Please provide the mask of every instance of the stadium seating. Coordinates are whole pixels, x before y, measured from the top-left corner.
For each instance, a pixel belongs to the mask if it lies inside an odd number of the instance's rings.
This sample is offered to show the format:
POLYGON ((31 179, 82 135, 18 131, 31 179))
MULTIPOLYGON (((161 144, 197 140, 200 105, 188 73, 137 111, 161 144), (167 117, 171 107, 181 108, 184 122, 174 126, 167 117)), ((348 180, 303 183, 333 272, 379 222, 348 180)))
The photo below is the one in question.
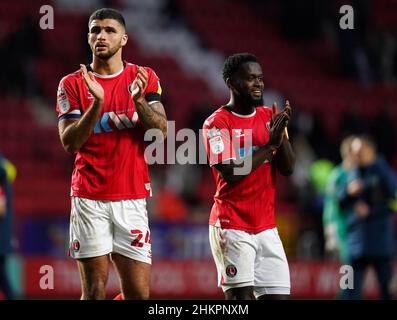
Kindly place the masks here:
MULTIPOLYGON (((227 54, 235 52, 250 51, 255 53, 261 60, 268 85, 279 90, 289 97, 294 106, 310 111, 321 108, 325 113, 331 109, 334 117, 326 119, 330 130, 335 132, 342 112, 353 105, 359 105, 364 114, 371 115, 386 101, 391 101, 395 93, 392 89, 379 85, 368 88, 363 87, 356 81, 345 79, 328 68, 328 63, 335 68, 335 49, 323 41, 305 48, 292 41, 285 41, 276 26, 270 21, 262 19, 256 13, 252 7, 247 6, 244 1, 214 1, 206 0, 198 2, 193 0, 179 0, 183 14, 187 16, 194 29, 201 35, 205 43, 227 54)), ((381 4, 377 3, 375 7, 376 17, 375 21, 382 21, 389 26, 397 26, 396 19, 386 18, 396 16, 396 10, 387 11, 392 1, 384 0, 381 4)))

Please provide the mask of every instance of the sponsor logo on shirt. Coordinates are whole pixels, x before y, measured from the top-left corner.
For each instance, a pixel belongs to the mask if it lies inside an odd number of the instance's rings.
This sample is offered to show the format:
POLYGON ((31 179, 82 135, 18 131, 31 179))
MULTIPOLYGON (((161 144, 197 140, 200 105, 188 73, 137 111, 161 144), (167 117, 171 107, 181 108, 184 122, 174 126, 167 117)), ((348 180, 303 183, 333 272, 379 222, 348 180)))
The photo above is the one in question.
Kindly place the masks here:
POLYGON ((240 148, 239 151, 239 155, 241 159, 248 157, 248 156, 252 156, 255 151, 259 149, 259 147, 257 146, 251 146, 251 147, 247 149, 245 148, 240 148))
MULTIPOLYGON (((243 159, 245 158, 253 155, 255 151, 257 151, 259 148, 259 146, 251 146, 251 147, 247 149, 248 148, 239 148, 239 155, 241 159, 243 159)), ((266 159, 263 163, 266 163, 270 161, 266 159)))
POLYGON ((112 123, 118 130, 123 130, 133 128, 136 124, 138 120, 138 115, 135 111, 130 119, 125 113, 105 112, 100 119, 97 120, 94 130, 95 135, 96 134, 104 132, 113 132, 113 128, 109 125, 112 123))

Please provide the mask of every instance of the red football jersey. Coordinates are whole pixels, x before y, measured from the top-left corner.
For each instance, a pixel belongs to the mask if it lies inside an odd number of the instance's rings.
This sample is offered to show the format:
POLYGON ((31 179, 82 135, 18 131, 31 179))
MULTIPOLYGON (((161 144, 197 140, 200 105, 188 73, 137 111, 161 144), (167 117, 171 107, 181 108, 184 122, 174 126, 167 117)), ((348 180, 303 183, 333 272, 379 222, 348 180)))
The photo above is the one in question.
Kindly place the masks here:
POLYGON ((268 143, 270 123, 272 113, 272 109, 267 107, 257 107, 251 115, 240 115, 221 107, 204 121, 203 132, 206 150, 215 180, 217 189, 214 198, 214 204, 211 211, 209 224, 228 229, 236 229, 256 233, 276 226, 274 213, 275 191, 275 170, 269 161, 264 163, 237 183, 233 184, 228 184, 213 166, 218 163, 224 162, 228 159, 238 159, 251 155, 259 147, 268 143))
MULTIPOLYGON (((76 154, 74 171, 72 175, 71 194, 75 196, 97 200, 120 200, 145 198, 151 195, 151 189, 147 165, 144 158, 144 129, 139 120, 131 95, 131 85, 136 78, 138 66, 124 61, 124 69, 113 75, 105 75, 94 74, 95 78, 103 87, 105 94, 103 109, 94 129, 87 141, 76 154)), ((59 83, 57 98, 57 111, 59 120, 71 118, 80 118, 93 102, 93 98, 86 87, 80 70, 64 77, 59 83)), ((145 67, 148 74, 148 83, 145 95, 147 102, 160 101, 161 95, 161 88, 159 79, 152 69, 145 67)))

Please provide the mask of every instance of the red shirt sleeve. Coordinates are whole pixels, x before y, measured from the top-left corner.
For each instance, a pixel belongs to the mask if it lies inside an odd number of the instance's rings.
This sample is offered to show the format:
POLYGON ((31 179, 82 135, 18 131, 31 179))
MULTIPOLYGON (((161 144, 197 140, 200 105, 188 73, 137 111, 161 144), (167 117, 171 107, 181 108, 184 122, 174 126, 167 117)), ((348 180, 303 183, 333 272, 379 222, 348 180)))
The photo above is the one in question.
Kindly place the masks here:
POLYGON ((231 159, 236 159, 236 153, 232 143, 231 132, 225 120, 219 117, 210 117, 204 122, 203 129, 203 135, 205 147, 209 161, 210 166, 220 163, 224 162, 231 159))
POLYGON ((81 112, 78 101, 77 88, 72 82, 77 81, 69 76, 65 76, 60 82, 58 87, 57 96, 57 100, 56 111, 58 116, 58 120, 66 119, 81 118, 81 112))

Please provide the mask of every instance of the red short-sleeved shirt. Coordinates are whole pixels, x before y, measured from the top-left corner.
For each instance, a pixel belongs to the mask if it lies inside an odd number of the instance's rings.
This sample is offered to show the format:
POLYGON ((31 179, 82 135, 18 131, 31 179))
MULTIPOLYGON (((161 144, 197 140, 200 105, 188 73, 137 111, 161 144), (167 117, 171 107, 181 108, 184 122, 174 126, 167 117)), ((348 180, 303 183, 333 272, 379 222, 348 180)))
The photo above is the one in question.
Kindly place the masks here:
MULTIPOLYGON (((144 158, 144 130, 139 120, 131 95, 131 85, 136 78, 138 66, 124 61, 124 69, 115 75, 103 76, 94 73, 95 78, 103 87, 105 94, 105 99, 102 112, 91 135, 76 155, 75 166, 72 176, 71 189, 71 195, 97 200, 120 200, 145 198, 151 195, 151 190, 147 164, 144 158)), ((59 120, 75 118, 80 118, 87 110, 92 103, 93 99, 86 87, 80 71, 77 71, 64 77, 60 82, 58 89, 56 110, 59 120)), ((145 67, 148 74, 148 84, 145 94, 147 102, 160 101, 161 95, 161 88, 159 79, 152 69, 145 67)))
POLYGON ((256 233, 276 226, 274 212, 275 190, 275 170, 269 161, 264 163, 236 184, 228 184, 213 166, 228 159, 236 159, 250 155, 260 146, 268 143, 270 123, 272 112, 271 108, 265 107, 257 107, 253 114, 245 116, 237 114, 222 106, 204 121, 203 132, 206 150, 217 188, 209 221, 210 225, 256 233))

